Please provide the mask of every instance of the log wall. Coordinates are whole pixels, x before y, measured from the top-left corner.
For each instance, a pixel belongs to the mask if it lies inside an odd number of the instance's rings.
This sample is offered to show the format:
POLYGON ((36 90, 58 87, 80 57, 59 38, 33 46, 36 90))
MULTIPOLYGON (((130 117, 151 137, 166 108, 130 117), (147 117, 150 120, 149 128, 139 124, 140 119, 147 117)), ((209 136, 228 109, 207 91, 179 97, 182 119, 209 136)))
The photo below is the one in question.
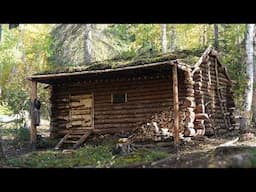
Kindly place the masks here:
MULTIPOLYGON (((75 95, 93 94, 94 116, 93 118, 94 124, 94 129, 107 131, 105 130, 127 131, 133 129, 144 121, 152 116, 153 114, 172 109, 173 104, 172 85, 172 80, 171 71, 163 75, 141 76, 136 78, 113 80, 108 80, 104 82, 83 82, 70 84, 56 85, 52 87, 51 104, 52 102, 51 119, 51 128, 52 136, 64 135, 68 130, 74 126, 74 122, 70 121, 69 116, 71 107, 70 104, 70 94, 75 95), (127 92, 127 102, 120 104, 111 104, 111 94, 116 92, 127 92)), ((183 72, 178 69, 179 95, 180 106, 182 106, 186 97, 186 89, 183 72)), ((75 115, 78 116, 84 113, 90 109, 80 109, 75 111, 75 115)))
POLYGON ((195 91, 196 106, 196 113, 206 113, 210 119, 196 119, 195 124, 196 129, 204 129, 206 135, 212 135, 220 130, 226 130, 230 129, 234 126, 233 121, 234 117, 233 116, 233 111, 234 103, 232 91, 232 86, 230 82, 225 75, 223 71, 224 71, 221 65, 217 63, 216 57, 210 57, 199 66, 199 70, 195 72, 193 79, 194 79, 195 83, 194 87, 195 91), (227 127, 225 122, 222 108, 218 93, 219 87, 223 90, 221 92, 223 96, 224 105, 226 105, 228 114, 226 119, 230 118, 231 124, 227 127))

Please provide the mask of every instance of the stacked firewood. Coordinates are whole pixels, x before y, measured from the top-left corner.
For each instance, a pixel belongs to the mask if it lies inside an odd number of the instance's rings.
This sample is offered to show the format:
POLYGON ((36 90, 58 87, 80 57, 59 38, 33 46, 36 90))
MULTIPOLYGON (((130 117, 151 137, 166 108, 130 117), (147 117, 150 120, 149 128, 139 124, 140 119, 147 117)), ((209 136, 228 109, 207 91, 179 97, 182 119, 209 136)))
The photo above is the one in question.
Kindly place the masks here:
POLYGON ((182 105, 180 115, 183 117, 180 117, 180 124, 183 129, 184 127, 184 135, 187 136, 193 136, 197 133, 196 132, 194 128, 195 112, 195 105, 196 107, 195 101, 194 94, 195 96, 194 86, 194 82, 191 72, 186 72, 185 74, 186 84, 185 82, 186 92, 186 97, 185 97, 182 105))
POLYGON ((205 113, 204 96, 202 89, 203 81, 202 76, 202 72, 203 71, 199 70, 195 72, 194 79, 195 83, 194 87, 195 93, 195 100, 197 104, 197 106, 195 112, 196 112, 194 125, 196 129, 197 135, 204 135, 205 131, 205 126, 204 122, 208 117, 206 113, 205 113))
MULTIPOLYGON (((139 142, 148 141, 160 141, 172 138, 173 134, 173 115, 171 109, 169 110, 171 111, 163 111, 159 113, 156 113, 150 117, 147 121, 145 121, 137 126, 137 127, 133 132, 133 133, 129 138, 130 140, 139 142)), ((186 121, 183 120, 188 118, 186 118, 186 113, 181 111, 180 116, 180 130, 179 128, 180 135, 182 138, 184 132, 186 121)))

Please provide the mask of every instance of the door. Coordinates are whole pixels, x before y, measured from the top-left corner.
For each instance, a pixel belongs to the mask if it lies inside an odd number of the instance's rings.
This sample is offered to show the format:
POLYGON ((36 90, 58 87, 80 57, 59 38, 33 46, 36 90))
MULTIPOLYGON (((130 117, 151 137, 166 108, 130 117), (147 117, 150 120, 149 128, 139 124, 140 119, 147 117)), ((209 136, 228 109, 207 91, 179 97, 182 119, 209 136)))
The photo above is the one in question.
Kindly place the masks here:
POLYGON ((94 127, 93 122, 93 94, 82 94, 78 95, 71 95, 70 98, 71 103, 70 118, 72 129, 91 129, 94 127))

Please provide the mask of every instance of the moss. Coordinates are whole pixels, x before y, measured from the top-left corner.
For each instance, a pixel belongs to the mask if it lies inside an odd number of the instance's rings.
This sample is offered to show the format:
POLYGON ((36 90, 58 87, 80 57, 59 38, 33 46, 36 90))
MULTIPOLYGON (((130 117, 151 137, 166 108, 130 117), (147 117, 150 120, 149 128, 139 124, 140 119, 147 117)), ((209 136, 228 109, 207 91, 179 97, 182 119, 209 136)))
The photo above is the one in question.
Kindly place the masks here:
POLYGON ((114 167, 117 166, 123 166, 131 164, 141 163, 145 163, 154 161, 159 160, 168 156, 168 153, 166 152, 154 150, 141 149, 133 153, 126 156, 121 156, 115 160, 114 167))
POLYGON ((43 168, 59 168, 82 167, 88 166, 97 167, 118 167, 136 163, 140 163, 153 161, 158 160, 167 156, 168 155, 166 152, 156 151, 151 151, 142 149, 138 150, 131 154, 126 156, 112 156, 112 150, 113 144, 107 144, 95 146, 89 145, 79 149, 72 153, 65 154, 60 151, 50 151, 52 150, 34 152, 24 155, 20 157, 13 158, 8 160, 8 166, 20 167, 43 168))
POLYGON ((59 73, 76 72, 85 71, 102 70, 109 69, 113 69, 131 66, 141 65, 146 64, 160 62, 179 59, 183 61, 183 62, 187 64, 194 65, 199 59, 204 50, 200 49, 193 49, 191 50, 185 50, 177 51, 172 53, 160 54, 154 54, 150 57, 148 56, 142 55, 135 57, 124 57, 126 58, 119 57, 108 60, 97 62, 88 63, 85 65, 83 65, 75 67, 72 64, 67 67, 63 68, 58 68, 54 70, 50 71, 46 71, 35 74, 36 75, 50 74, 59 73))

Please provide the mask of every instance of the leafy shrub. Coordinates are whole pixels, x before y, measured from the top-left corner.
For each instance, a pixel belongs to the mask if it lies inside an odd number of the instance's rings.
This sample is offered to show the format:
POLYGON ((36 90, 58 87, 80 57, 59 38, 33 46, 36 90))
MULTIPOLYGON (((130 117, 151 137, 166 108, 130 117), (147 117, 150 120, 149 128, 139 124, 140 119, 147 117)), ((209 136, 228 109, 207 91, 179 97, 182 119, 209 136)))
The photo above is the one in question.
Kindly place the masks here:
POLYGON ((14 136, 13 145, 18 148, 23 147, 27 144, 28 144, 28 143, 30 139, 30 133, 29 129, 23 127, 19 127, 21 128, 17 129, 16 135, 14 136))

